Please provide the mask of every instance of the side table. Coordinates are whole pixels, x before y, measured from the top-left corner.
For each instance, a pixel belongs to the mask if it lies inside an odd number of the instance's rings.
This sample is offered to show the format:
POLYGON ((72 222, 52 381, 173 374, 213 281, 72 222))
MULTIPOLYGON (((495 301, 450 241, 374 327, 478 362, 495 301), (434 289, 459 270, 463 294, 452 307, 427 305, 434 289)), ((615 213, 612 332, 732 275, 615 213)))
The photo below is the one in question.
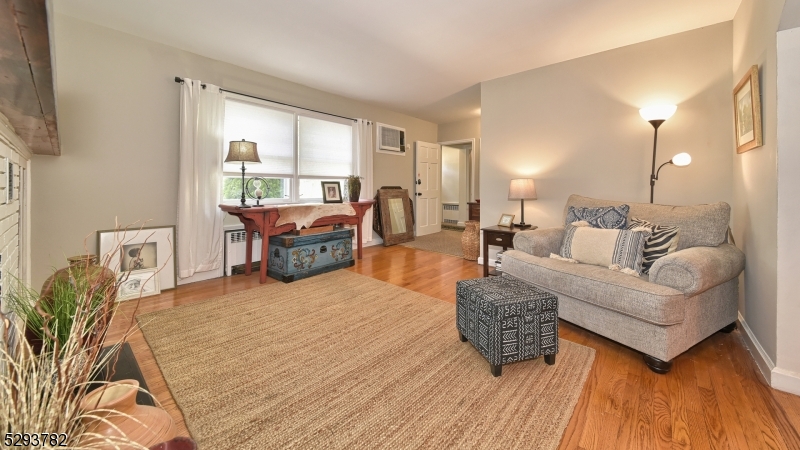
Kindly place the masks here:
POLYGON ((517 232, 534 230, 538 228, 536 225, 529 228, 522 229, 515 227, 510 227, 491 226, 482 229, 483 235, 483 267, 484 265, 483 276, 486 277, 492 275, 497 275, 495 269, 489 267, 488 249, 490 245, 502 247, 504 251, 510 248, 513 249, 513 238, 517 232))

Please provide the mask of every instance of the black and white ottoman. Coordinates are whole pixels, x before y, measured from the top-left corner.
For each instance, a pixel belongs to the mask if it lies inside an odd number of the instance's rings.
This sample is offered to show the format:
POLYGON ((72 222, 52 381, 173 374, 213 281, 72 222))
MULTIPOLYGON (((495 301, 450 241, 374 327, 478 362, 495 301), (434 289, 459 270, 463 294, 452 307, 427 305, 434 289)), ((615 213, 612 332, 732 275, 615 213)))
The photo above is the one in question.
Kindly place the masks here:
POLYGON ((502 365, 543 356, 546 363, 552 366, 555 362, 555 356, 558 351, 558 324, 557 320, 558 300, 556 296, 509 276, 494 276, 490 277, 458 281, 456 286, 457 308, 457 328, 462 342, 470 341, 474 346, 489 362, 492 374, 496 377, 501 375, 502 365))

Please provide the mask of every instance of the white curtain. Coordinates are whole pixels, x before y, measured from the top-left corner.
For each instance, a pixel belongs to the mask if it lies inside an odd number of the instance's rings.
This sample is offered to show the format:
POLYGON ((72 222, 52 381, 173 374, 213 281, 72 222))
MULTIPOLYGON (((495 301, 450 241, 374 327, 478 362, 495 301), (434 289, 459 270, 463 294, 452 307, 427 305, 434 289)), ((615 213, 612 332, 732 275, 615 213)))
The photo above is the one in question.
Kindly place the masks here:
POLYGON ((197 273, 220 269, 222 263, 224 214, 218 206, 222 201, 222 179, 224 114, 224 98, 218 87, 210 84, 201 85, 201 81, 185 78, 181 88, 180 109, 180 147, 177 230, 177 255, 178 275, 181 279, 190 277, 197 273))
MULTIPOLYGON (((363 177, 360 196, 360 199, 372 199, 375 194, 373 183, 373 122, 362 119, 356 119, 355 131, 357 154, 357 166, 356 175, 363 177)), ((362 226, 362 243, 367 243, 372 241, 373 231, 372 232, 373 212, 375 205, 366 212, 363 219, 362 226)))

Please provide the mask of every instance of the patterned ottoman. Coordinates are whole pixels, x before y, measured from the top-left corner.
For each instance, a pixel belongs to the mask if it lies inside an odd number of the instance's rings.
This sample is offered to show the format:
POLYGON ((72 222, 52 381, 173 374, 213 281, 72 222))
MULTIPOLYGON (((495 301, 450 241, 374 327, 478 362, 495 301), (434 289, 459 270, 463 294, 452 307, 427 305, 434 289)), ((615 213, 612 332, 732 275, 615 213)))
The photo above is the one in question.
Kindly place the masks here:
POLYGON ((459 281, 456 286, 457 306, 457 328, 462 342, 471 341, 476 349, 488 360, 492 374, 496 377, 501 375, 502 365, 510 363, 535 358, 543 354, 546 363, 552 366, 555 362, 555 356, 558 351, 558 324, 557 319, 558 297, 509 276, 493 276, 491 277, 459 281))

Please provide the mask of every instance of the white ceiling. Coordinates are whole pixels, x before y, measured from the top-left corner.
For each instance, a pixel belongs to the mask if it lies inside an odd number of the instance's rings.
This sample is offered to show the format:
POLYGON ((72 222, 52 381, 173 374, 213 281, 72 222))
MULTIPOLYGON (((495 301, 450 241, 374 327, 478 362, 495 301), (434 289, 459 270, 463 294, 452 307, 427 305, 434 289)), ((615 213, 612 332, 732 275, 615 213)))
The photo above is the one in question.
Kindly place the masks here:
POLYGON ((61 13, 232 64, 439 123, 451 122, 479 115, 480 82, 547 65, 732 19, 741 0, 401 0, 348 0, 342 1, 288 0, 60 0, 55 2, 56 13, 61 13))

